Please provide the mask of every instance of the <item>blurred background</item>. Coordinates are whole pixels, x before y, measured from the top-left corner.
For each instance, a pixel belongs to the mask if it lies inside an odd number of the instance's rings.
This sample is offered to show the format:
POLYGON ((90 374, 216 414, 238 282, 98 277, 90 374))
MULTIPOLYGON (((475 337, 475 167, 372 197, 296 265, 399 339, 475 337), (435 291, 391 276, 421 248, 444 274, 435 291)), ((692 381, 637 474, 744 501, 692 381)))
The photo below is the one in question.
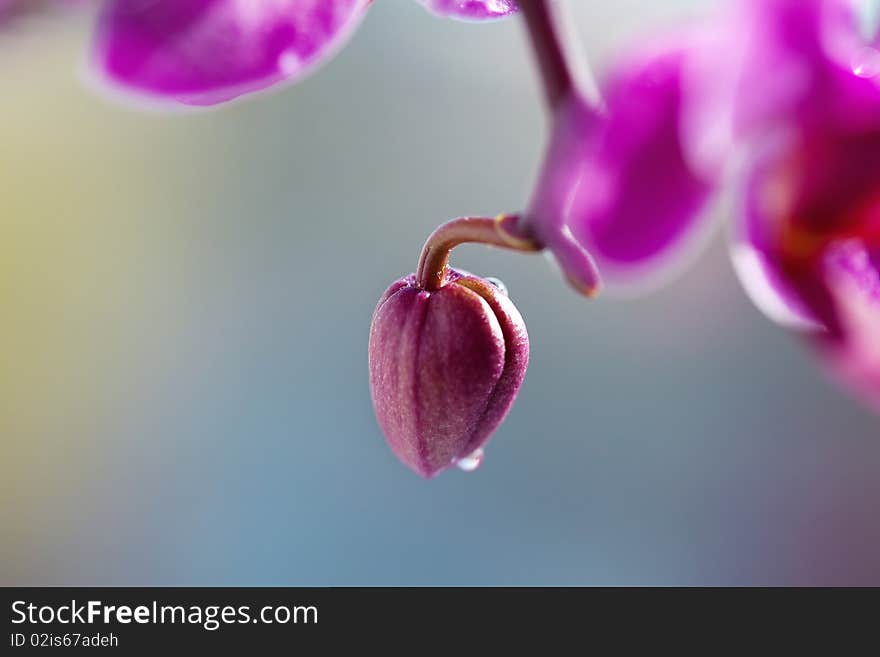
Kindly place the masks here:
MULTIPOLYGON (((423 240, 438 223, 458 215, 516 210, 524 205, 545 137, 542 109, 522 27, 517 20, 479 26, 437 20, 407 0, 379 0, 348 47, 310 79, 294 87, 210 112, 170 116, 137 112, 90 91, 80 80, 89 17, 24 18, 0 38, 0 585, 633 585, 880 584, 880 421, 826 382, 804 347, 759 314, 746 299, 728 263, 723 230, 685 274, 644 299, 586 301, 569 290, 546 260, 468 246, 455 251, 455 265, 504 279, 530 330, 533 361, 517 403, 474 474, 454 470, 425 483, 396 461, 375 424, 367 384, 366 347, 373 304, 391 281, 414 269, 423 240)), ((701 0, 621 0, 614 3, 574 3, 577 26, 598 69, 617 48, 707 7, 701 0)))

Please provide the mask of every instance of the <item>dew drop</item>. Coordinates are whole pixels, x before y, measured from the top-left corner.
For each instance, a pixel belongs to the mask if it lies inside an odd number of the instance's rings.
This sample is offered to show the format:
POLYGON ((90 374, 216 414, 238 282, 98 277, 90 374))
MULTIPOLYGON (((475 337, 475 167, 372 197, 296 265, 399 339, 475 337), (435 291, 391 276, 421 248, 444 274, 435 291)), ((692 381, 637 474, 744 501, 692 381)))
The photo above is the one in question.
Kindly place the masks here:
POLYGON ((484 279, 495 287, 502 293, 506 296, 509 296, 508 289, 506 285, 503 281, 498 278, 494 277, 487 277, 484 279))
POLYGON ((853 57, 851 65, 852 71, 856 76, 863 78, 874 78, 880 76, 880 51, 871 47, 864 47, 853 57))
POLYGON ((470 454, 462 458, 455 461, 456 466, 464 472, 473 472, 480 466, 484 458, 484 451, 481 447, 470 454))

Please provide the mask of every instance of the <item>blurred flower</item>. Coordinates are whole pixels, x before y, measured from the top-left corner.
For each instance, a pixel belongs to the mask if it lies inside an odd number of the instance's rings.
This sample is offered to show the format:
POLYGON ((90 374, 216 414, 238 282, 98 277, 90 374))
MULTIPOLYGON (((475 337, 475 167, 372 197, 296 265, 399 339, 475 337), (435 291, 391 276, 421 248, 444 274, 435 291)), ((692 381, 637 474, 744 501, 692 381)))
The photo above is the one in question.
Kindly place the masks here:
MULTIPOLYGON (((742 180, 734 228, 733 260, 750 297, 775 321, 807 335, 836 375, 880 407, 880 118, 880 74, 876 20, 867 26, 864 0, 745 0, 737 2, 707 27, 645 49, 620 61, 602 85, 605 98, 603 111, 575 113, 561 104, 554 114, 554 129, 567 161, 549 180, 556 198, 568 193, 562 225, 594 259, 605 281, 630 284, 653 278, 660 263, 667 262, 697 235, 705 205, 729 171, 742 180)), ((540 237, 560 230, 558 217, 541 216, 540 193, 534 228, 540 237)))
MULTIPOLYGON (((734 232, 733 257, 742 282, 753 300, 776 322, 806 334, 835 375, 880 410, 880 170, 880 84, 860 67, 877 42, 866 41, 852 2, 799 2, 776 0, 756 9, 764 34, 777 35, 773 56, 784 61, 788 75, 777 81, 776 101, 741 99, 733 115, 734 131, 746 150, 741 200, 734 232)), ((748 66, 743 70, 759 89, 772 86, 767 72, 748 66)))
POLYGON ((458 271, 444 268, 445 278, 436 289, 425 289, 415 274, 395 282, 380 299, 373 317, 369 343, 370 386, 377 418, 392 450, 404 464, 423 477, 429 478, 457 462, 463 469, 474 469, 482 459, 482 447, 506 416, 518 392, 528 364, 529 346, 525 325, 517 309, 502 291, 486 280, 458 271))
MULTIPOLYGON (((190 105, 212 105, 283 83, 294 82, 315 69, 344 45, 359 24, 372 0, 265 0, 261 2, 246 0, 107 0, 98 23, 93 49, 93 68, 118 88, 160 100, 164 99, 190 105)), ((470 19, 499 18, 512 12, 511 3, 497 0, 469 0, 465 2, 422 2, 436 13, 470 19)))

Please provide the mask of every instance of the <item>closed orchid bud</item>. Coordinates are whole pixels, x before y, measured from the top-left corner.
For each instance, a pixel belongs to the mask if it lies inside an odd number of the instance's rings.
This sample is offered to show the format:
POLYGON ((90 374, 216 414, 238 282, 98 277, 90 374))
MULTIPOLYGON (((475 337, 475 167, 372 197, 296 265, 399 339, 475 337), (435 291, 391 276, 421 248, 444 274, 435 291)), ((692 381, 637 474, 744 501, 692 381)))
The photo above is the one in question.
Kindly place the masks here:
MULTIPOLYGON (((404 464, 426 479, 455 463, 468 470, 480 464, 482 448, 507 414, 524 379, 530 350, 524 319, 502 289, 487 280, 445 266, 449 244, 432 251, 441 255, 440 267, 425 266, 425 255, 419 272, 397 281, 381 297, 373 316, 369 345, 370 386, 377 419, 392 450, 404 464)), ((433 236, 426 246, 426 254, 437 241, 433 236)))

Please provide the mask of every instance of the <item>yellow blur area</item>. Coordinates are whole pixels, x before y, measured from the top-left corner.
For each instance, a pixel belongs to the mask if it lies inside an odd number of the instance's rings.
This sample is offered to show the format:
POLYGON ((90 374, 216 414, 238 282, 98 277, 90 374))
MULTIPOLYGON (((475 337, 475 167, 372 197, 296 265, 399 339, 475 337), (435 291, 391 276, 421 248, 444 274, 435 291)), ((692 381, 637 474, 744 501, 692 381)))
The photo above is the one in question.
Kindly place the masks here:
MULTIPOLYGON (((68 24, 26 21, 0 37, 0 281, 0 522, 4 539, 0 558, 8 557, 23 546, 38 544, 37 535, 49 539, 60 527, 31 526, 31 517, 54 517, 60 523, 67 522, 61 510, 70 488, 88 486, 89 474, 104 467, 106 450, 117 433, 100 426, 133 402, 130 387, 138 384, 130 374, 132 359, 143 358, 141 343, 155 338, 148 325, 171 283, 173 246, 164 244, 162 220, 155 221, 139 200, 154 195, 152 170, 161 141, 138 135, 139 116, 113 106, 85 88, 78 73, 88 35, 86 16, 68 24), (166 267, 147 264, 156 257, 170 258, 166 267), (168 281, 155 275, 167 270, 168 281)), ((173 209, 173 199, 166 199, 166 206, 173 209)))

